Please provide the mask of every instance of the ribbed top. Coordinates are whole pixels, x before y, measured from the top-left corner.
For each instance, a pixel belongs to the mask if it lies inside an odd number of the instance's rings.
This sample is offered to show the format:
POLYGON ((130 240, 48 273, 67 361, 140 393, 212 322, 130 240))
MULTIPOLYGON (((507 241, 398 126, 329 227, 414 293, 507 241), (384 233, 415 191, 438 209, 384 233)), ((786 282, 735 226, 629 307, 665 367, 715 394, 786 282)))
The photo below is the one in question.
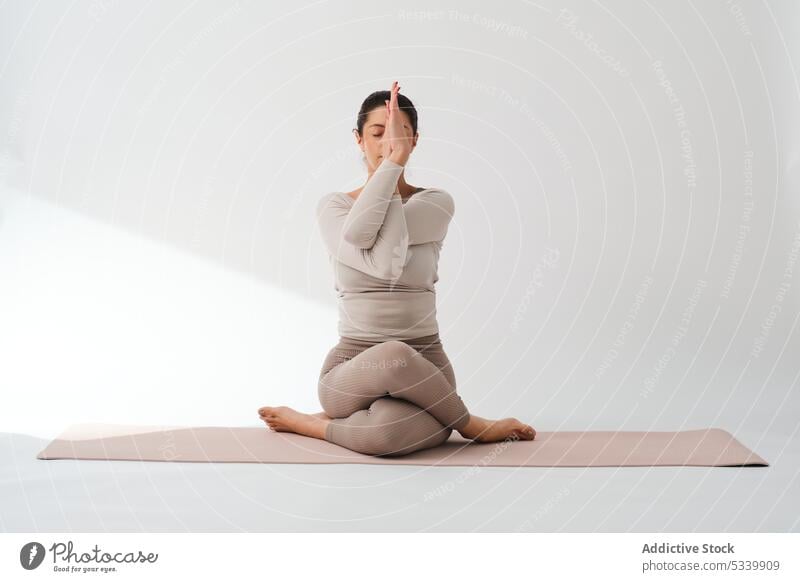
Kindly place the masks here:
POLYGON ((435 284, 438 280, 438 260, 454 209, 453 197, 440 188, 428 188, 404 199, 394 194, 404 167, 385 157, 355 200, 344 192, 331 192, 320 198, 316 213, 321 235, 333 268, 334 286, 338 296, 339 320, 338 331, 341 336, 368 341, 406 340, 438 333, 435 284))

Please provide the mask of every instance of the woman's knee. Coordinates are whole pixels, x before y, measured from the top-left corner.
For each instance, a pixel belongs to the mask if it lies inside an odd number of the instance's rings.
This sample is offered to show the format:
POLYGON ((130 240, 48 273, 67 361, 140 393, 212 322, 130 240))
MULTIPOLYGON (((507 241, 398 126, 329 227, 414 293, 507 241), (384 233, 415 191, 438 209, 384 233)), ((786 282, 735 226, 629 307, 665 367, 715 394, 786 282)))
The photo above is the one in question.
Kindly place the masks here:
POLYGON ((374 373, 373 380, 379 383, 386 384, 388 388, 395 379, 403 376, 404 372, 417 365, 417 359, 413 356, 418 353, 413 348, 401 341, 393 340, 379 344, 363 354, 358 367, 362 370, 369 369, 374 373))
POLYGON ((442 445, 447 441, 452 433, 452 429, 440 425, 434 430, 424 434, 417 432, 407 432, 393 435, 392 437, 384 438, 382 442, 378 443, 378 449, 381 451, 375 456, 403 456, 419 450, 427 449, 442 445))
POLYGON ((385 398, 374 402, 372 408, 372 420, 377 428, 373 445, 378 452, 373 454, 384 456, 404 455, 415 451, 440 445, 447 441, 453 430, 445 427, 427 412, 412 404, 403 400, 385 398))
POLYGON ((383 361, 386 364, 392 364, 399 367, 407 364, 408 359, 417 353, 416 350, 404 342, 397 340, 390 340, 379 344, 369 349, 374 359, 383 361))
POLYGON ((333 374, 330 373, 318 382, 318 399, 322 408, 326 415, 332 418, 344 418, 348 416, 353 412, 351 399, 346 394, 342 394, 338 388, 333 374))

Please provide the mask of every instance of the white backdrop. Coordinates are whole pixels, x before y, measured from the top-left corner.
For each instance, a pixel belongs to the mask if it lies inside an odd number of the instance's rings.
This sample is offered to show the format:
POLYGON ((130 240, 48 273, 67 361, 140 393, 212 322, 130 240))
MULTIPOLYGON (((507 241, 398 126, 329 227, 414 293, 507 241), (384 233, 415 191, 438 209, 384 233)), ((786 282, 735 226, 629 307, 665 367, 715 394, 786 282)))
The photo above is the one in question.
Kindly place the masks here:
POLYGON ((51 436, 72 422, 254 424, 257 406, 283 403, 316 412, 316 378, 325 353, 336 341, 336 311, 331 270, 314 222, 314 203, 327 191, 356 188, 367 175, 351 133, 363 97, 398 80, 420 112, 420 141, 405 173, 410 184, 446 187, 456 199, 456 215, 442 253, 438 289, 440 333, 468 406, 482 416, 517 416, 540 430, 726 428, 755 448, 764 433, 796 435, 800 216, 798 206, 800 7, 792 1, 570 2, 329 2, 10 2, 0 8, 0 364, 0 382, 11 403, 0 410, 2 430, 51 436))

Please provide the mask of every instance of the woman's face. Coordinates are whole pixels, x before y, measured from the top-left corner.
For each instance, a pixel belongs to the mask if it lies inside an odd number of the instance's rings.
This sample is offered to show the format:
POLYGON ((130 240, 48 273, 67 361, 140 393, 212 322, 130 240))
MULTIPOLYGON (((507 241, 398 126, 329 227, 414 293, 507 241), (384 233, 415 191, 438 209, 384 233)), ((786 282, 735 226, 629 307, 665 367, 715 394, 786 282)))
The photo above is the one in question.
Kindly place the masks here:
MULTIPOLYGON (((386 111, 385 107, 378 107, 370 111, 364 124, 361 137, 358 132, 354 132, 358 143, 366 158, 370 171, 374 171, 382 161, 383 151, 383 138, 385 133, 386 117, 386 111)), ((413 137, 412 146, 412 151, 416 144, 419 134, 413 135, 410 119, 405 111, 400 110, 400 114, 403 119, 403 129, 407 137, 413 137)))

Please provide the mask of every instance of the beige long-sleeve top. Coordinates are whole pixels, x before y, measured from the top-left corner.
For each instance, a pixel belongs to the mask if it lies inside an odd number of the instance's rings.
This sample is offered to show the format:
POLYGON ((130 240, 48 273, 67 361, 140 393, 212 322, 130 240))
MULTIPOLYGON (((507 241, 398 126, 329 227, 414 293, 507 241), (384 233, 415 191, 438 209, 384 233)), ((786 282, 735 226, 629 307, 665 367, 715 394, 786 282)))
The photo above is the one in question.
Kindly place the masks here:
POLYGON ((454 202, 450 193, 438 188, 430 188, 416 193, 404 200, 399 195, 394 195, 403 166, 385 157, 355 200, 344 192, 330 192, 318 201, 316 213, 321 235, 333 267, 335 288, 338 295, 339 322, 338 331, 341 336, 370 341, 386 341, 394 339, 411 339, 438 333, 435 284, 438 280, 438 261, 451 218, 454 214, 454 202))

